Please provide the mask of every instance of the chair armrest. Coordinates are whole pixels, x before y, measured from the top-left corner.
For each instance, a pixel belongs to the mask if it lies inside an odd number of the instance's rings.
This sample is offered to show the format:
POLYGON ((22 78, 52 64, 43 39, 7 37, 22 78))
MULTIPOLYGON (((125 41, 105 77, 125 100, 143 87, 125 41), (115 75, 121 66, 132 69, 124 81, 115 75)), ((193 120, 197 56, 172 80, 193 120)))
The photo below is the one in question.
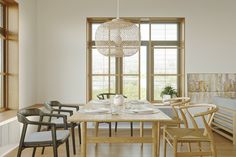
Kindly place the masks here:
POLYGON ((65 115, 59 114, 55 114, 45 113, 41 116, 46 117, 44 116, 51 117, 62 118, 66 120, 67 120, 67 116, 65 115))
MULTIPOLYGON (((66 115, 58 114, 51 114, 45 113, 41 116, 46 117, 44 116, 50 117, 49 122, 51 119, 51 117, 63 118, 63 123, 64 121, 65 127, 63 128, 67 129, 68 128, 67 125, 67 116, 66 115)), ((55 123, 55 125, 56 125, 56 124, 55 123)))
POLYGON ((37 126, 41 125, 50 127, 54 127, 57 125, 55 123, 47 122, 41 122, 28 120, 27 123, 27 124, 34 125, 39 125, 37 126))
POLYGON ((54 109, 53 107, 52 112, 58 112, 60 116, 61 111, 62 112, 71 114, 70 115, 70 116, 73 115, 73 111, 72 110, 58 109, 54 109))

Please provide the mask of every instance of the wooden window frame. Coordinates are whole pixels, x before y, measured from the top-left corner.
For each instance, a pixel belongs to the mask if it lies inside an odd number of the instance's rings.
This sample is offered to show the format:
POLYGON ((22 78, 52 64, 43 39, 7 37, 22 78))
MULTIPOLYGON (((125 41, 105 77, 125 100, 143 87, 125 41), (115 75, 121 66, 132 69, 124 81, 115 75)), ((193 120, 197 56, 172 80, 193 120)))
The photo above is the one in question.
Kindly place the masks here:
POLYGON ((19 44, 18 40, 19 24, 19 10, 18 3, 14 0, 0 0, 0 3, 3 7, 3 27, 0 27, 0 38, 3 39, 3 51, 2 58, 3 56, 2 63, 2 68, 0 74, 3 80, 1 83, 2 83, 2 100, 1 104, 0 111, 1 112, 11 109, 18 109, 19 107, 19 76, 18 72, 19 72, 18 68, 19 66, 18 62, 19 56, 19 44))
MULTIPOLYGON (((185 51, 184 30, 185 18, 157 18, 151 17, 153 18, 121 18, 126 19, 130 21, 139 25, 139 30, 141 24, 149 24, 150 29, 149 34, 149 41, 141 41, 141 46, 147 46, 147 85, 146 96, 148 101, 155 102, 160 102, 154 99, 154 76, 159 75, 154 73, 154 48, 153 46, 158 44, 162 46, 171 42, 175 43, 177 47, 178 51, 178 68, 176 76, 178 76, 177 84, 179 96, 184 96, 185 94, 185 51), (178 24, 178 41, 151 41, 151 24, 157 24, 159 23, 173 23, 178 24)), ((114 18, 87 18, 87 89, 87 101, 92 100, 92 78, 93 76, 92 71, 91 48, 96 44, 92 39, 92 24, 99 23, 103 23, 114 18)), ((122 89, 123 89, 122 76, 136 75, 137 74, 123 74, 122 69, 123 71, 122 64, 122 58, 117 58, 116 67, 118 71, 116 82, 116 93, 123 93, 122 89)), ((137 76, 139 80, 139 99, 141 95, 140 80, 141 82, 140 61, 140 50, 139 53, 139 72, 137 76)), ((170 74, 165 74, 168 75, 170 74)))

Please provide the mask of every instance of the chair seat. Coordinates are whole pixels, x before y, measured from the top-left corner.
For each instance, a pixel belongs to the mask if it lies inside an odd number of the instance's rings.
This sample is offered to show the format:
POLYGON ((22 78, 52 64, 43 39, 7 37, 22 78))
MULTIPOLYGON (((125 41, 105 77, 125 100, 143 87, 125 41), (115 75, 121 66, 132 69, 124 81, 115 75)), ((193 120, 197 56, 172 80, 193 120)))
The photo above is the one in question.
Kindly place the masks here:
POLYGON ((208 137, 204 135, 204 129, 200 129, 186 128, 166 128, 166 132, 169 136, 170 138, 174 139, 174 138, 179 140, 177 141, 209 141, 209 138, 208 137))
MULTIPOLYGON (((27 135, 24 141, 24 145, 26 146, 30 146, 35 145, 35 146, 40 145, 38 146, 47 145, 52 145, 52 132, 50 131, 45 131, 41 132, 37 132, 31 133, 28 137, 27 135)), ((56 130, 57 142, 62 143, 70 136, 70 134, 68 130, 58 130, 57 132, 56 130)))

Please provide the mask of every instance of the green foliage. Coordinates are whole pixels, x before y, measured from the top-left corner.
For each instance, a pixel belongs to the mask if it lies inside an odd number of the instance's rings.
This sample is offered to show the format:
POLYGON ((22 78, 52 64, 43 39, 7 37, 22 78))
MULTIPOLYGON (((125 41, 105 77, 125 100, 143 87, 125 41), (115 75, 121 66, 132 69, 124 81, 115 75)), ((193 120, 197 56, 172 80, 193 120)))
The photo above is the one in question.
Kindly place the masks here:
POLYGON ((161 93, 160 96, 163 97, 163 95, 171 95, 171 97, 176 96, 177 96, 177 92, 174 88, 170 86, 166 86, 161 93))

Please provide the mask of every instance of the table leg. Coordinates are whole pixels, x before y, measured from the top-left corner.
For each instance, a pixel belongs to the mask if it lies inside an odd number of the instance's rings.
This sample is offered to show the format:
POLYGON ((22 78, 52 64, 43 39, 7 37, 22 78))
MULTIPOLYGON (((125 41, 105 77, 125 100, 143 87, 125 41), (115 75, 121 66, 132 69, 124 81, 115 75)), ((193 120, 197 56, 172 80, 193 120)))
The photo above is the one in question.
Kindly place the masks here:
POLYGON ((81 157, 86 157, 87 155, 86 156, 87 150, 87 122, 83 122, 82 125, 82 138, 81 153, 81 157))
POLYGON ((99 123, 97 122, 95 122, 95 134, 96 138, 98 135, 99 123))
MULTIPOLYGON (((144 134, 143 130, 144 132, 143 128, 144 130, 144 123, 142 122, 140 122, 140 137, 143 137, 144 134)), ((141 143, 142 148, 143 147, 143 143, 141 143)))
POLYGON ((160 138, 161 140, 160 133, 160 128, 161 130, 160 126, 160 122, 157 122, 157 157, 161 156, 160 155, 160 138))
POLYGON ((157 129, 157 122, 153 122, 152 125, 152 157, 158 157, 157 154, 157 150, 158 152, 157 147, 158 143, 157 134, 158 136, 157 129))

